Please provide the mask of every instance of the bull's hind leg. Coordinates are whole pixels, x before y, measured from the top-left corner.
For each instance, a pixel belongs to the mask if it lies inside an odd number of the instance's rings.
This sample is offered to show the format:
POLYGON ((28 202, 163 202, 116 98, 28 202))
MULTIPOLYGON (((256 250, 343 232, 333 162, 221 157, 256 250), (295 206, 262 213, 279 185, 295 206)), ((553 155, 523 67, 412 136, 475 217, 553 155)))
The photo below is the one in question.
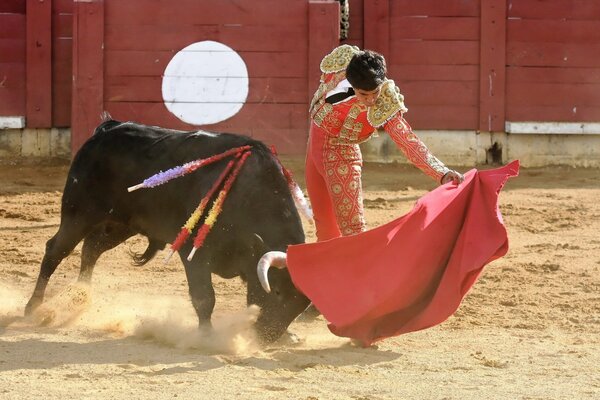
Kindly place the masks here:
POLYGON ((86 230, 89 226, 85 224, 71 224, 61 223, 59 230, 46 244, 45 254, 42 261, 39 274, 34 291, 25 308, 25 315, 29 315, 38 306, 42 303, 46 287, 50 278, 62 260, 70 254, 75 247, 85 236, 86 230))
POLYGON ((180 257, 185 267, 186 276, 188 281, 189 292, 193 306, 198 316, 200 329, 204 330, 208 330, 212 329, 211 318, 215 303, 215 293, 212 284, 212 280, 210 264, 211 260, 202 252, 197 252, 191 262, 186 259, 191 247, 187 246, 180 251, 180 257))
POLYGON ((136 233, 130 230, 127 226, 109 223, 106 223, 96 228, 85 237, 82 247, 81 262, 81 267, 78 282, 90 283, 95 265, 100 256, 105 252, 117 246, 122 243, 127 239, 136 233))

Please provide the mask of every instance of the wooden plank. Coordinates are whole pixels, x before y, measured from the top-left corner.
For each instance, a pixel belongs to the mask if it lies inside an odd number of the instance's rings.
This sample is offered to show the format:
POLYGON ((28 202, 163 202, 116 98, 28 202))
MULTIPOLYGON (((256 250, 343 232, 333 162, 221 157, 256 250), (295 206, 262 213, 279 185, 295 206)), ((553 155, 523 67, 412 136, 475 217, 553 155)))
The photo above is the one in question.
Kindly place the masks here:
POLYGON ((508 18, 511 19, 515 18, 532 19, 579 20, 597 20, 600 13, 600 2, 587 0, 521 0, 517 1, 511 1, 508 10, 508 18))
POLYGON ((73 31, 73 18, 72 14, 53 14, 52 19, 52 34, 54 39, 67 38, 71 39, 73 31))
POLYGON ((71 149, 73 155, 91 135, 94 129, 101 122, 101 115, 104 110, 104 96, 103 92, 104 74, 104 54, 103 50, 104 34, 104 0, 75 0, 74 4, 73 27, 73 80, 72 103, 71 140, 71 149))
POLYGON ((485 132, 503 132, 505 128, 505 108, 506 74, 505 70, 506 62, 506 0, 481 0, 481 31, 480 54, 479 130, 485 132))
MULTIPOLYGON (((169 62, 174 55, 172 51, 132 51, 108 50, 104 52, 106 58, 105 73, 109 76, 161 76, 169 62)), ((307 77, 306 53, 302 52, 240 52, 239 54, 245 62, 250 76, 255 77, 307 77)))
MULTIPOLYGON (((249 92, 246 103, 273 103, 282 104, 287 103, 306 104, 307 93, 306 92, 306 78, 251 78, 249 81, 249 92)), ((114 76, 110 76, 105 79, 105 101, 114 101, 163 102, 162 89, 162 78, 157 76, 153 77, 114 76)))
POLYGON ((53 6, 53 13, 60 14, 73 14, 73 0, 52 0, 53 6))
POLYGON ((388 75, 391 79, 395 79, 397 84, 401 84, 414 81, 474 81, 479 82, 479 67, 476 65, 416 65, 388 64, 388 75))
POLYGON ((434 105, 424 106, 409 107, 409 111, 405 117, 414 130, 420 130, 434 129, 439 130, 476 130, 478 126, 478 106, 434 105))
POLYGON ((541 66, 564 67, 600 67, 600 44, 550 43, 509 42, 506 51, 506 60, 508 66, 541 66))
POLYGON ((21 14, 0 14, 0 39, 12 39, 23 40, 25 37, 25 32, 26 20, 25 15, 21 14))
POLYGON ((0 87, 0 116, 25 116, 25 92, 23 88, 16 88, 0 87))
POLYGON ((53 58, 52 62, 53 74, 53 82, 60 82, 72 84, 72 58, 73 48, 71 39, 58 39, 53 42, 53 58))
POLYGON ((537 20, 509 19, 507 22, 507 42, 532 42, 537 43, 541 42, 552 43, 573 43, 584 44, 582 43, 597 44, 600 40, 600 14, 598 14, 597 19, 588 21, 584 20, 537 20))
POLYGON ((53 81, 53 87, 52 96, 53 106, 52 113, 53 127, 69 127, 71 124, 71 112, 72 90, 72 82, 59 82, 53 81))
POLYGON ((26 45, 24 37, 23 39, 0 39, 0 54, 2 54, 2 63, 11 63, 15 62, 20 63, 24 63, 26 58, 26 45))
POLYGON ((427 16, 450 17, 464 16, 477 17, 479 14, 479 1, 469 0, 446 0, 442 1, 436 0, 393 0, 391 4, 390 12, 392 16, 427 16))
POLYGON ((0 13, 4 13, 8 14, 12 13, 19 14, 25 14, 26 10, 26 0, 3 0, 0 3, 0 13))
POLYGON ((537 83, 515 82, 510 82, 507 86, 507 100, 512 105, 518 105, 553 106, 563 104, 569 105, 576 108, 578 105, 593 106, 600 106, 600 83, 595 84, 587 83, 583 84, 561 83, 537 83))
POLYGON ((553 83, 600 83, 600 68, 566 68, 538 67, 507 67, 507 82, 512 83, 532 83, 536 82, 553 83))
POLYGON ((52 48, 51 25, 51 1, 27 0, 26 31, 26 50, 27 54, 26 73, 26 122, 28 128, 48 128, 52 126, 52 48))
MULTIPOLYGON (((305 155, 308 138, 308 123, 307 127, 303 129, 251 129, 250 134, 255 139, 260 140, 269 145, 274 145, 278 153, 282 155, 305 155)), ((238 133, 244 133, 243 131, 238 133)))
POLYGON ((376 51, 386 56, 390 51, 390 35, 391 31, 390 22, 390 0, 373 0, 364 2, 363 10, 365 23, 363 28, 364 36, 364 48, 376 51))
POLYGON ((400 91, 405 97, 405 103, 409 109, 414 105, 462 105, 477 106, 479 103, 479 83, 476 81, 420 81, 418 82, 405 82, 400 85, 400 91))
POLYGON ((480 53, 479 42, 471 41, 411 41, 398 39, 392 36, 390 57, 386 57, 389 64, 417 65, 478 65, 480 53))
POLYGON ((25 65, 22 63, 0 63, 0 88, 16 88, 25 89, 25 65))
POLYGON ((109 23, 106 27, 106 37, 105 48, 109 50, 179 50, 195 42, 210 40, 225 44, 237 51, 287 51, 292 50, 305 52, 307 48, 306 38, 307 32, 307 26, 305 22, 301 23, 293 23, 288 26, 258 25, 184 25, 180 24, 155 26, 151 25, 115 25, 109 23))
POLYGON ((290 25, 307 15, 307 0, 286 0, 284 7, 281 0, 206 0, 202 1, 192 0, 179 0, 175 2, 168 0, 128 0, 126 1, 107 1, 105 19, 112 24, 131 25, 172 25, 175 20, 179 24, 198 24, 201 20, 202 24, 254 24, 258 21, 265 21, 272 25, 290 25))
MULTIPOLYGON (((232 129, 236 127, 241 127, 245 129, 301 129, 305 128, 308 120, 308 112, 306 104, 245 104, 237 114, 225 121, 217 125, 223 129, 232 129)), ((190 130, 192 125, 182 123, 175 123, 178 119, 168 111, 163 102, 106 102, 105 107, 115 119, 133 120, 148 124, 157 124, 161 126, 176 127, 187 126, 190 130)), ((197 107, 202 107, 202 103, 197 103, 197 107)))
POLYGON ((347 44, 356 46, 360 48, 364 48, 364 25, 363 0, 350 0, 350 26, 348 34, 348 39, 342 41, 343 44, 347 44))
POLYGON ((478 41, 480 32, 480 22, 478 17, 425 17, 405 16, 395 16, 390 19, 391 26, 402 28, 393 34, 395 36, 404 39, 433 40, 465 40, 478 41))
POLYGON ((565 104, 554 106, 521 106, 507 103, 507 121, 548 121, 571 122, 595 122, 600 121, 600 108, 596 106, 577 106, 575 109, 572 105, 565 104))
MULTIPOLYGON (((307 91, 307 102, 311 99, 319 84, 321 72, 320 71, 320 63, 324 56, 328 54, 334 48, 339 45, 339 40, 340 30, 339 21, 340 5, 336 2, 327 2, 314 0, 310 0, 308 11, 308 46, 307 62, 303 63, 307 71, 308 80, 307 91)), ((251 74, 251 76, 261 76, 259 75, 251 74)))

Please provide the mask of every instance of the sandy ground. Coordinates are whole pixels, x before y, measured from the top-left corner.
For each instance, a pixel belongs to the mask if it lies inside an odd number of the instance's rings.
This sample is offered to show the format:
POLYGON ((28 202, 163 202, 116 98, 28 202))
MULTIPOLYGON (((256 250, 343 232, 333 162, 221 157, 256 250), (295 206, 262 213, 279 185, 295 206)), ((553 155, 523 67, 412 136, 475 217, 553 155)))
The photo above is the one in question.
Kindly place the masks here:
MULTIPOLYGON (((300 344, 280 343, 260 349, 248 329, 255 312, 244 307, 244 286, 237 280, 214 279, 217 293, 216 335, 202 338, 195 329, 196 319, 187 296, 187 284, 179 260, 163 265, 163 253, 143 268, 131 266, 129 251, 144 249, 145 239, 136 237, 101 257, 90 289, 74 285, 79 267, 79 247, 60 266, 48 285, 47 301, 37 319, 22 319, 24 306, 33 289, 46 242, 57 230, 61 192, 68 169, 64 162, 17 162, 6 160, 0 161, 0 399, 93 399, 133 398, 143 399, 375 399, 600 399, 600 170, 562 168, 522 169, 520 177, 510 180, 499 198, 512 246, 505 257, 490 264, 454 316, 438 327, 381 341, 377 347, 362 349, 328 332, 324 318, 294 322, 289 329, 301 337, 300 344)), ((365 169, 365 202, 369 226, 376 226, 407 213, 419 197, 434 187, 428 178, 409 166, 368 164, 365 169)), ((301 162, 288 161, 302 185, 301 162)), ((314 240, 314 231, 307 226, 308 240, 314 240)))

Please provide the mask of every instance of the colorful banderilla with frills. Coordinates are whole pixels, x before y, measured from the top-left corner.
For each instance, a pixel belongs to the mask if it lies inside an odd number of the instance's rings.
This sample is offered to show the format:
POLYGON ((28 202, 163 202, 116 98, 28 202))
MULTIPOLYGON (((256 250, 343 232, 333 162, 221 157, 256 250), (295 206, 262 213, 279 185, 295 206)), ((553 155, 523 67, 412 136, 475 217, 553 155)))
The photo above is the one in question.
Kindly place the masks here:
POLYGON ((250 149, 251 145, 246 145, 231 149, 219 154, 203 159, 192 161, 177 167, 172 168, 166 171, 162 171, 146 179, 141 183, 128 188, 128 193, 142 188, 151 188, 165 183, 171 180, 188 174, 203 166, 213 163, 233 154, 239 154, 250 149))
POLYGON ((224 169, 211 188, 203 198, 198 206, 188 219, 175 240, 171 245, 171 248, 168 254, 165 258, 164 263, 168 263, 174 252, 179 251, 188 238, 200 219, 208 203, 216 191, 220 186, 231 170, 234 164, 234 160, 231 160, 224 169))
POLYGON ((203 224, 199 229, 195 238, 193 248, 187 258, 188 262, 192 259, 195 253, 203 244, 206 237, 216 221, 218 216, 222 210, 223 203, 229 191, 240 171, 247 158, 250 154, 250 150, 242 154, 233 171, 227 178, 218 196, 213 203, 210 211, 203 224))

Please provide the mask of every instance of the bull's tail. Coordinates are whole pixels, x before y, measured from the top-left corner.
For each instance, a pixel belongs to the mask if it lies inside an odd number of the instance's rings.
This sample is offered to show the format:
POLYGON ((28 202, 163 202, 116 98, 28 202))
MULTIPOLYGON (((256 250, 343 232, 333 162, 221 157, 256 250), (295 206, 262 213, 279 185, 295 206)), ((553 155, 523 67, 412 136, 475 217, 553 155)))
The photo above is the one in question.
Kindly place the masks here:
POLYGON ((314 218, 312 209, 309 203, 298 184, 295 181, 291 173, 281 162, 278 157, 274 146, 271 146, 271 151, 281 170, 287 182, 293 198, 296 207, 299 211, 309 222, 314 224, 314 218))
POLYGON ((142 253, 137 253, 130 250, 130 254, 133 259, 133 265, 138 266, 143 266, 148 262, 155 256, 158 251, 164 249, 166 243, 148 238, 149 243, 147 249, 142 253))

